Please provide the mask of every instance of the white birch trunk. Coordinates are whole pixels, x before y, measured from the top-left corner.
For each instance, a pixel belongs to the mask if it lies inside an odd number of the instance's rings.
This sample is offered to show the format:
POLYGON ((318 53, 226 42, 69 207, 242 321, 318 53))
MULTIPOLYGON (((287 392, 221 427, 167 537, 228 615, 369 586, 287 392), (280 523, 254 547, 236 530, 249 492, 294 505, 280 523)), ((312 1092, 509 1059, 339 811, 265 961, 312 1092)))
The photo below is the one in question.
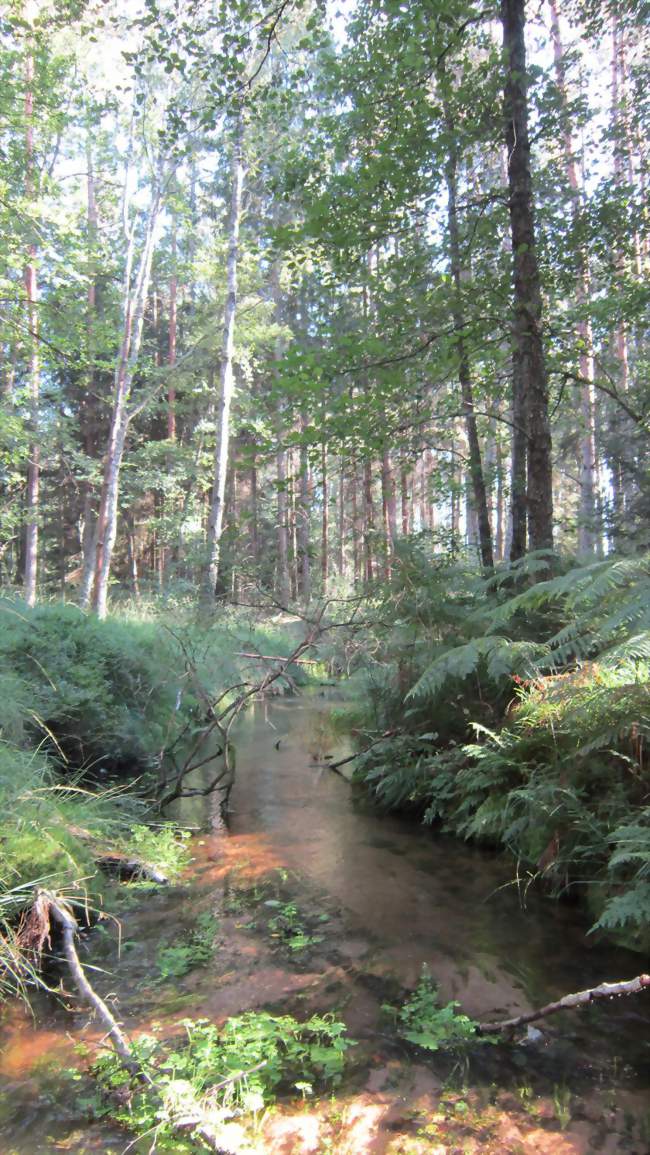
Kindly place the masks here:
MULTIPOLYGON (((115 373, 115 395, 105 465, 101 504, 97 523, 96 542, 96 566, 93 605, 99 618, 106 617, 111 564, 117 529, 120 472, 130 417, 128 404, 141 346, 145 307, 149 289, 156 230, 162 202, 161 182, 158 178, 152 192, 151 201, 145 224, 145 233, 135 285, 132 292, 126 279, 122 343, 115 373)), ((128 269, 132 258, 132 246, 129 247, 128 269)))
POLYGON ((223 530, 225 495, 228 466, 230 434, 230 412, 234 390, 233 367, 234 336, 237 302, 237 281, 244 172, 243 153, 243 137, 244 131, 243 112, 240 107, 237 118, 231 165, 231 197, 228 227, 227 292, 225 308, 220 371, 220 387, 217 418, 217 434, 215 446, 213 482, 207 534, 207 563, 205 579, 205 593, 210 598, 214 598, 219 574, 221 546, 223 530))

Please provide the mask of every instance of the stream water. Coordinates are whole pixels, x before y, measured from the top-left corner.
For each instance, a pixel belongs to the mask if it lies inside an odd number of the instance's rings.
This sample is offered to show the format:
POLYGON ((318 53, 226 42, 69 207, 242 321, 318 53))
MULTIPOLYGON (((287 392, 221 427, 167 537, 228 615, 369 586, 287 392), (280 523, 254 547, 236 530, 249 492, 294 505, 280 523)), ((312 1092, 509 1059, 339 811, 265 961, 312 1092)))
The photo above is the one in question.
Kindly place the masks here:
MULTIPOLYGON (((103 922, 87 936, 84 959, 100 969, 92 973, 96 988, 112 998, 129 1032, 154 1028, 169 1034, 185 1016, 218 1020, 250 1008, 271 1007, 298 1017, 335 1008, 357 1041, 349 1076, 333 1097, 311 1102, 285 1102, 258 1123, 256 1150, 269 1152, 410 1155, 459 1153, 648 1154, 650 1150, 650 995, 550 1018, 533 1040, 480 1048, 467 1069, 400 1043, 382 1007, 415 986, 425 962, 445 999, 457 998, 466 1012, 481 1019, 505 1017, 603 980, 629 978, 644 968, 643 957, 603 946, 585 935, 586 923, 577 907, 555 903, 512 884, 513 862, 473 849, 400 818, 376 814, 339 775, 322 766, 323 754, 337 751, 328 723, 333 698, 310 694, 256 705, 241 724, 237 745, 238 770, 229 831, 220 830, 205 799, 188 800, 179 816, 184 823, 213 827, 193 839, 193 861, 182 886, 133 893, 118 923, 103 922), (180 978, 160 979, 160 946, 186 941, 198 917, 210 911, 218 922, 214 959, 180 978), (296 903, 306 935, 320 940, 290 951, 269 930, 269 894, 296 903)), ((62 1069, 79 1064, 75 1044, 96 1041, 97 1029, 85 1013, 44 996, 31 1015, 17 1004, 6 1011, 1 1038, 0 1152, 4 1155, 33 1155, 37 1152, 124 1152, 130 1137, 102 1122, 89 1122, 89 1103, 62 1069)))

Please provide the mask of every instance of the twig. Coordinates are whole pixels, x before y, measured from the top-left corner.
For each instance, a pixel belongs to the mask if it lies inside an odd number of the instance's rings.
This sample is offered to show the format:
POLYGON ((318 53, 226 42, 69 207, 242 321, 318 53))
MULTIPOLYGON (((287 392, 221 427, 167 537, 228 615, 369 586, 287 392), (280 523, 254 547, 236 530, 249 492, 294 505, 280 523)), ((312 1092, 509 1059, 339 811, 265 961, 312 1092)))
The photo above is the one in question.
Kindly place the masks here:
POLYGON ((252 652, 235 652, 234 656, 266 661, 277 661, 289 664, 317 665, 320 664, 317 659, 292 658, 294 659, 276 655, 275 656, 259 654, 252 652))
POLYGON ((625 995, 637 994, 650 986, 650 975, 642 974, 631 980, 611 983, 604 982, 595 987, 565 996, 557 1001, 549 1003, 539 1009, 495 1023, 478 1023, 479 1034, 496 1033, 513 1029, 563 1010, 572 1009, 597 1001, 625 995))
POLYGON ((363 749, 336 761, 326 763, 330 769, 336 771, 341 767, 358 758, 365 754, 375 746, 385 739, 394 736, 400 732, 396 729, 392 729, 384 732, 372 741, 363 749))

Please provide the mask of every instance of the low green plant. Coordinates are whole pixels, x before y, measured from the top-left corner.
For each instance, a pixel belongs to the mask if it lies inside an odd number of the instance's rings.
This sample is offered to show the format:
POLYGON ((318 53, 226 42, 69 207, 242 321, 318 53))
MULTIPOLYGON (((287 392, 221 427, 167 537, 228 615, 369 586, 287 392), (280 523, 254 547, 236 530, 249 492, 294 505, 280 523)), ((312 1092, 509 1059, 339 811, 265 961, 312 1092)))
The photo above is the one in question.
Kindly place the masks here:
POLYGON ((477 1024, 469 1017, 456 1011, 460 1003, 452 1001, 443 1006, 440 1002, 437 988, 425 963, 417 987, 408 1000, 399 1009, 386 1005, 382 1009, 394 1016, 398 1032, 406 1040, 426 1050, 432 1051, 445 1050, 457 1053, 465 1051, 471 1046, 488 1041, 477 1035, 477 1024))
POLYGON ((218 924, 211 912, 204 912, 197 919, 188 936, 181 942, 176 941, 162 946, 157 953, 156 963, 161 981, 182 977, 195 968, 204 965, 211 960, 214 952, 214 940, 218 924))
MULTIPOLYGON (((269 920, 268 927, 271 937, 280 940, 291 952, 298 952, 306 949, 323 941, 323 935, 311 934, 305 924, 305 916, 294 901, 283 901, 278 899, 265 900, 265 906, 278 910, 276 914, 269 920)), ((327 922, 329 916, 323 913, 317 916, 319 922, 327 922)))
POLYGON ((148 1087, 132 1078, 114 1054, 102 1056, 95 1062, 94 1070, 102 1086, 110 1093, 119 1092, 119 1102, 112 1110, 113 1118, 140 1134, 156 1127, 158 1143, 162 1149, 183 1150, 181 1145, 164 1148, 163 1143, 180 1144, 173 1119, 187 1112, 187 1107, 207 1095, 212 1110, 220 1107, 224 1118, 260 1111, 281 1090, 297 1090, 304 1096, 308 1088, 336 1085, 342 1077, 347 1050, 355 1044, 345 1036, 345 1025, 332 1016, 314 1016, 303 1024, 290 1016, 276 1016, 263 1010, 228 1019, 221 1029, 205 1020, 183 1022, 185 1035, 169 1050, 151 1036, 141 1037, 133 1047, 137 1060, 148 1073, 154 1085, 148 1087), (128 1087, 128 1107, 123 1106, 128 1087))
POLYGON ((191 836, 190 832, 178 827, 175 823, 169 821, 157 826, 137 824, 132 827, 122 844, 125 851, 132 854, 146 865, 155 867, 164 874, 169 881, 176 881, 191 860, 188 843, 191 836))

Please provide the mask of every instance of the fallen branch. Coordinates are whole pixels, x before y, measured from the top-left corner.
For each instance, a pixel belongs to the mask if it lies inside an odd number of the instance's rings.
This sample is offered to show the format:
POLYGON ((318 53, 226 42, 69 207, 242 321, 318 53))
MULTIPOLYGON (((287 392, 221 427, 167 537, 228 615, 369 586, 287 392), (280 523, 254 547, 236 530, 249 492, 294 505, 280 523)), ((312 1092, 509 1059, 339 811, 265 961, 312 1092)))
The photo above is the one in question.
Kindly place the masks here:
POLYGON ((145 1082, 152 1083, 140 1065, 135 1060, 125 1035, 107 1005, 95 991, 86 976, 78 956, 75 943, 77 931, 77 922, 69 907, 51 892, 41 891, 37 894, 37 902, 41 903, 41 912, 47 911, 49 918, 59 925, 62 931, 63 947, 68 966, 78 991, 82 998, 93 1007, 103 1025, 115 1051, 126 1068, 145 1082))
POLYGON ((280 656, 265 655, 252 652, 235 652, 234 656, 244 657, 243 658, 267 661, 276 662, 281 662, 285 664, 317 665, 322 664, 317 660, 313 659, 295 658, 280 656))
MULTIPOLYGON (((61 927, 64 952, 69 969, 80 996, 95 1010, 120 1061, 129 1074, 145 1084, 165 1102, 169 1089, 154 1080, 134 1055, 123 1031, 105 1002, 96 992, 87 978, 76 949, 77 922, 67 904, 52 892, 38 889, 32 909, 34 925, 38 923, 38 933, 41 948, 49 938, 51 922, 61 927)), ((171 1126, 181 1134, 190 1130, 200 1136, 204 1143, 218 1155, 231 1155, 241 1149, 240 1141, 231 1146, 220 1132, 221 1119, 210 1101, 218 1091, 249 1076, 266 1065, 265 1060, 247 1069, 237 1072, 212 1086, 203 1100, 189 1095, 185 1110, 169 1120, 171 1126)))
POLYGON ((595 987, 565 996, 557 1001, 549 1003, 539 1009, 494 1023, 478 1023, 478 1034, 496 1033, 517 1028, 563 1010, 574 1009, 601 1000, 639 993, 645 989, 650 988, 650 975, 642 974, 631 980, 611 983, 604 982, 595 987))
POLYGON ((94 860, 98 868, 122 881, 148 881, 161 885, 169 884, 169 878, 156 866, 145 862, 139 859, 120 854, 116 852, 102 855, 94 860))
POLYGON ((385 739, 396 735, 399 731, 395 728, 384 732, 368 744, 365 748, 343 758, 335 761, 327 761, 325 764, 333 771, 338 772, 339 768, 345 765, 367 753, 375 746, 385 739))

